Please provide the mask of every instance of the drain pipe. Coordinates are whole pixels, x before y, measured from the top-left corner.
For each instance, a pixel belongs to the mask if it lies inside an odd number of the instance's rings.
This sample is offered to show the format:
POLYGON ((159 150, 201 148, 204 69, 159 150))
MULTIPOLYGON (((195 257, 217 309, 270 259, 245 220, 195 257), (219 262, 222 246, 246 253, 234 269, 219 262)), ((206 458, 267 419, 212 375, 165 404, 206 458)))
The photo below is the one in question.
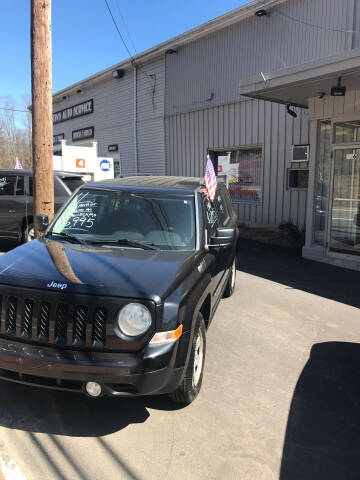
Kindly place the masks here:
POLYGON ((134 74, 134 145, 135 167, 135 172, 137 176, 138 174, 138 149, 137 128, 137 66, 134 62, 133 64, 134 74))

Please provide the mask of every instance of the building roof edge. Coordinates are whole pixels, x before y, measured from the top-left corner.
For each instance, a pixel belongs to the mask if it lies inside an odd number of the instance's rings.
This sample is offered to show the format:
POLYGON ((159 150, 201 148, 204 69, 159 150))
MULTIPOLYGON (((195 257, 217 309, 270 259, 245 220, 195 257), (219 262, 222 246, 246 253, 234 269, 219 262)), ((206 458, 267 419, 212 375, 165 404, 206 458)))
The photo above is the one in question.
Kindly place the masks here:
POLYGON ((96 82, 115 70, 120 68, 124 68, 132 64, 133 60, 137 63, 145 63, 165 53, 168 49, 182 46, 221 29, 243 20, 251 16, 258 10, 265 8, 270 8, 289 0, 252 0, 252 1, 195 27, 187 31, 146 50, 136 55, 132 59, 128 58, 71 85, 53 93, 53 100, 57 100, 61 96, 73 90, 81 88, 90 83, 96 82))

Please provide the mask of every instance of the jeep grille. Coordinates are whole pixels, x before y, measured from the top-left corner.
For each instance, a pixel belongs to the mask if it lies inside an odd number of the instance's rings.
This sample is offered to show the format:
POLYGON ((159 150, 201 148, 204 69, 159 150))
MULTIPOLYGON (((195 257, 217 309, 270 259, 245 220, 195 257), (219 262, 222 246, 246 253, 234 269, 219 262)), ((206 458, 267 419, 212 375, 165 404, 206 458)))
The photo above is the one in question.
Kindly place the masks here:
POLYGON ((63 291, 53 291, 0 284, 0 337, 15 339, 26 343, 47 345, 78 350, 138 351, 149 341, 155 330, 156 314, 155 304, 149 300, 140 300, 150 309, 153 319, 152 328, 141 338, 130 342, 117 336, 114 327, 114 320, 119 310, 134 299, 129 298, 88 294, 75 294, 63 291))
POLYGON ((14 336, 38 342, 72 346, 83 346, 104 347, 106 343, 106 330, 107 312, 104 306, 96 306, 91 313, 87 305, 72 305, 64 303, 55 304, 47 301, 38 302, 28 298, 20 299, 14 296, 0 298, 1 322, 1 332, 9 336, 14 336))

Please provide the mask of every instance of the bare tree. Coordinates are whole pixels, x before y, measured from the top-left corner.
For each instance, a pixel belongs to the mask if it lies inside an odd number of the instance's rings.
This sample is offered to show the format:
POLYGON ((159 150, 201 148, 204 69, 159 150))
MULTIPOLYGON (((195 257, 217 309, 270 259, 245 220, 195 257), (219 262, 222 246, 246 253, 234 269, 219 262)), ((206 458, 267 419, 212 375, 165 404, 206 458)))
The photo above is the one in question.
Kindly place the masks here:
POLYGON ((9 97, 2 97, 0 100, 2 109, 0 109, 0 168, 14 168, 16 156, 19 158, 24 168, 29 168, 32 166, 31 147, 31 114, 26 107, 28 103, 24 97, 23 102, 20 106, 9 97))

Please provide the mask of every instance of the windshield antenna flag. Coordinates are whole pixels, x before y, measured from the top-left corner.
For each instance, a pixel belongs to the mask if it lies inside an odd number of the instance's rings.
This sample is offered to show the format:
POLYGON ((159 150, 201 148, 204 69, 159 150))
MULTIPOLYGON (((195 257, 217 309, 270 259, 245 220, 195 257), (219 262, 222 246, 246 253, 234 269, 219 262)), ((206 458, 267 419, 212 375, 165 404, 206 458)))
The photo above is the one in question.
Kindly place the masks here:
POLYGON ((206 195, 212 203, 214 200, 217 188, 217 180, 215 172, 214 167, 209 154, 207 156, 205 167, 204 182, 205 188, 200 189, 200 191, 206 195))

